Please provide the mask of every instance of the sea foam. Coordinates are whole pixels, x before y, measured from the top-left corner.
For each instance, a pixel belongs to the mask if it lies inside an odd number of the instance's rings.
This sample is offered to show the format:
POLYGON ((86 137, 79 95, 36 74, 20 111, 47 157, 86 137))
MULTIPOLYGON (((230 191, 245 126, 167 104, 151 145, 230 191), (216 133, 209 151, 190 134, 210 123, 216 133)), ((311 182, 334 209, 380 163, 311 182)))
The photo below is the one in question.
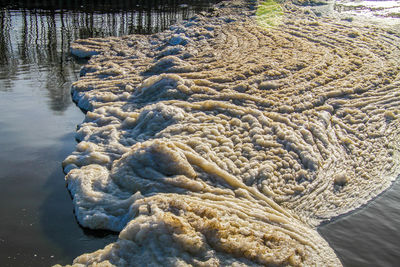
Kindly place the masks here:
POLYGON ((73 197, 76 217, 83 227, 120 232, 118 241, 102 249, 76 258, 74 266, 150 266, 154 265, 235 266, 259 265, 298 266, 341 266, 334 252, 314 228, 322 222, 360 207, 390 186, 399 173, 399 136, 400 72, 399 37, 373 26, 360 27, 349 22, 315 16, 308 8, 286 3, 281 4, 279 10, 282 14, 277 25, 267 26, 258 24, 256 17, 257 1, 232 0, 220 3, 207 13, 202 13, 161 33, 148 36, 129 36, 76 41, 72 46, 72 52, 78 56, 94 55, 82 71, 82 77, 72 86, 73 97, 81 108, 87 110, 86 118, 77 131, 78 148, 64 162, 67 183, 73 197))

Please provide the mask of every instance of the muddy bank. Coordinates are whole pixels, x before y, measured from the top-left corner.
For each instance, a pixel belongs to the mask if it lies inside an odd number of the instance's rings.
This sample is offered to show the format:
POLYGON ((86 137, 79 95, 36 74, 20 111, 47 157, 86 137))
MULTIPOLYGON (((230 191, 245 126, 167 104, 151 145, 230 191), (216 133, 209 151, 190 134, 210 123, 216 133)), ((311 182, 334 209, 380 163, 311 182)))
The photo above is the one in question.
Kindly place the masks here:
POLYGON ((94 56, 81 72, 82 78, 73 85, 73 98, 81 108, 88 111, 76 134, 79 143, 75 152, 63 162, 69 189, 74 197, 75 212, 81 226, 120 232, 119 240, 102 250, 78 257, 73 263, 89 265, 99 263, 120 266, 140 264, 196 265, 341 265, 333 251, 314 229, 321 223, 359 207, 387 188, 398 175, 399 95, 399 38, 393 33, 371 26, 359 27, 349 21, 317 17, 309 8, 289 3, 278 4, 268 1, 261 13, 257 1, 236 1, 221 2, 207 13, 200 14, 157 35, 81 40, 72 45, 72 52, 78 56, 94 56))

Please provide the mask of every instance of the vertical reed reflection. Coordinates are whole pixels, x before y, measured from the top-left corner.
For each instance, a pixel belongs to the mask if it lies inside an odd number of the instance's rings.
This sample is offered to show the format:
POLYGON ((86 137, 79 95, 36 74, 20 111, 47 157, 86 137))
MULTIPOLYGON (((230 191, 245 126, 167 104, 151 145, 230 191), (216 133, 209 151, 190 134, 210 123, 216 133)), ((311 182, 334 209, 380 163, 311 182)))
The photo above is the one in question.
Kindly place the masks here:
POLYGON ((206 9, 211 4, 219 1, 191 0, 116 0, 17 0, 13 1, 5 0, 0 0, 0 77, 2 85, 0 90, 11 90, 14 77, 18 73, 38 72, 45 77, 44 87, 48 90, 50 108, 54 111, 64 111, 70 103, 68 79, 77 68, 76 63, 69 57, 69 46, 72 41, 80 38, 118 36, 130 34, 150 34, 164 30, 175 22, 188 18, 198 12, 206 9))

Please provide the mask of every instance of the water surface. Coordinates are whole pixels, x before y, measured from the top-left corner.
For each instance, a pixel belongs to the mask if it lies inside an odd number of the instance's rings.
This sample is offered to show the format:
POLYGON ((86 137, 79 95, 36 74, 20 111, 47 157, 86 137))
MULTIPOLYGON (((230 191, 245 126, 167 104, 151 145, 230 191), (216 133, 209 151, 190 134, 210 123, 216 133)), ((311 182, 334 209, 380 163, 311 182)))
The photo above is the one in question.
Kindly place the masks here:
POLYGON ((399 247, 400 249, 400 231, 399 227, 400 217, 400 184, 397 180, 393 186, 374 201, 370 202, 366 207, 356 211, 351 215, 342 217, 330 223, 319 228, 321 234, 336 251, 344 266, 397 266, 400 258, 399 247))

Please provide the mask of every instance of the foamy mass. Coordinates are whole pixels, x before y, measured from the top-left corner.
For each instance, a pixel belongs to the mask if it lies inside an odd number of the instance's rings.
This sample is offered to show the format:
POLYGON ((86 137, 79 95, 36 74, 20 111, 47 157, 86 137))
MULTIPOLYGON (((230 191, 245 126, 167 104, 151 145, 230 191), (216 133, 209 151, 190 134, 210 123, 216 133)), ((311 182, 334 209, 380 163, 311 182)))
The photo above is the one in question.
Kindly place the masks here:
POLYGON ((271 11, 275 17, 272 23, 257 16, 259 1, 233 0, 222 2, 206 13, 202 13, 161 33, 148 36, 133 35, 115 38, 79 40, 72 45, 72 53, 80 57, 93 56, 72 88, 73 99, 88 113, 76 133, 78 144, 75 151, 63 163, 68 188, 72 195, 77 219, 83 227, 120 232, 118 240, 98 251, 80 256, 74 260, 74 266, 260 266, 341 266, 333 250, 315 229, 319 224, 361 206, 388 188, 399 173, 400 95, 400 38, 392 32, 372 26, 358 26, 353 22, 317 17, 308 8, 290 3, 283 3, 271 11))

